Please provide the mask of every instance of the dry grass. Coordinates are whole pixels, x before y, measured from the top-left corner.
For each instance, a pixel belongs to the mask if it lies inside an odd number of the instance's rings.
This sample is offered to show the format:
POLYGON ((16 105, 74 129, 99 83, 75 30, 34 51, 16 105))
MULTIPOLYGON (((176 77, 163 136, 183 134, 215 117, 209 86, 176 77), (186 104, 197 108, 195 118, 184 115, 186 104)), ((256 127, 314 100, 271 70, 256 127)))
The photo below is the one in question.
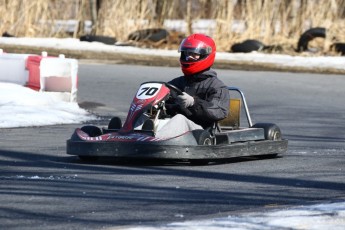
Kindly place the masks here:
MULTIPOLYGON (((163 27, 165 19, 181 19, 185 21, 185 27, 186 35, 193 32, 192 22, 199 19, 214 19, 216 23, 215 28, 209 28, 208 32, 216 41, 219 50, 227 52, 232 44, 248 39, 257 39, 266 44, 278 44, 284 47, 285 52, 292 52, 301 33, 307 29, 314 27, 325 27, 327 31, 327 37, 321 41, 312 41, 311 46, 323 47, 322 52, 329 52, 329 45, 334 42, 345 42, 345 0, 216 0, 137 0, 133 1, 123 0, 102 0, 99 10, 96 34, 116 37, 119 41, 125 41, 129 33, 139 29, 163 27), (243 26, 240 30, 236 29, 238 22, 242 22, 243 26)), ((0 33, 7 32, 16 36, 39 37, 63 37, 72 36, 77 37, 85 33, 82 28, 84 20, 91 20, 90 0, 4 0, 0 0, 0 33), (62 25, 58 26, 53 26, 59 20, 76 20, 80 22, 70 33, 66 33, 66 27, 62 25)), ((175 47, 174 40, 165 46, 175 47)), ((159 46, 163 48, 164 44, 150 44, 159 46)))

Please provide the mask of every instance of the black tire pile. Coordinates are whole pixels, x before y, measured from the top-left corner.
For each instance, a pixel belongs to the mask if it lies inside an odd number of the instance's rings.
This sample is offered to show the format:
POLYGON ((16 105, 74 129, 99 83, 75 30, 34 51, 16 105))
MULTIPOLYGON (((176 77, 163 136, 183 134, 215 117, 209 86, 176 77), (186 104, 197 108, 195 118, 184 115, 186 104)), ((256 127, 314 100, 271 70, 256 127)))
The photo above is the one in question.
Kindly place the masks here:
MULTIPOLYGON (((244 42, 238 43, 233 44, 230 49, 230 52, 239 53, 239 52, 244 53, 248 53, 254 51, 281 51, 282 47, 278 45, 272 45, 268 46, 257 40, 245 40, 244 42)), ((296 52, 303 52, 311 50, 308 47, 309 42, 318 37, 323 38, 327 37, 326 36, 326 29, 322 27, 317 27, 306 30, 304 33, 302 33, 298 41, 297 46, 296 52)), ((345 43, 335 43, 331 44, 330 49, 341 54, 343 56, 345 56, 345 43)))

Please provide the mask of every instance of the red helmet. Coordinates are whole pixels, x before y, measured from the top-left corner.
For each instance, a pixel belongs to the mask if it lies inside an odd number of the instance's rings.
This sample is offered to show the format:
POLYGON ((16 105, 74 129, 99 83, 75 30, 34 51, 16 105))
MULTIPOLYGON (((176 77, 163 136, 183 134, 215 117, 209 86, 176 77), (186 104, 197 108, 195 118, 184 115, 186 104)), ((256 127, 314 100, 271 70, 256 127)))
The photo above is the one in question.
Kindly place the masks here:
POLYGON ((209 68, 213 65, 215 59, 216 49, 215 43, 212 38, 203 34, 192 34, 183 40, 177 52, 181 52, 180 61, 182 72, 186 75, 192 75, 202 71, 209 68))

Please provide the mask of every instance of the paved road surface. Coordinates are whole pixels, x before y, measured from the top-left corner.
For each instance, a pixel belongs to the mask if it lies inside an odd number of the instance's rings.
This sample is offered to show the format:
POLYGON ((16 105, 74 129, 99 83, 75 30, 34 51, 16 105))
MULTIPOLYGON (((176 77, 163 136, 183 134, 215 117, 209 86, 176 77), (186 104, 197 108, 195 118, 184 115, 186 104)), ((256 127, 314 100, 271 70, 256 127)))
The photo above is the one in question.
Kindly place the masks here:
MULTIPOLYGON (((204 166, 172 165, 160 165, 156 163, 143 162, 125 163, 110 159, 104 159, 94 164, 82 163, 77 157, 65 155, 65 141, 79 124, 0 130, 0 222, 3 229, 97 229, 128 225, 144 225, 222 216, 240 212, 259 211, 285 206, 341 199, 345 199, 345 136, 344 121, 345 75, 321 75, 271 72, 247 72, 220 70, 219 74, 226 84, 239 87, 245 92, 254 122, 275 122, 281 127, 284 137, 289 139, 289 151, 281 158, 262 160, 235 160, 227 163, 204 166)), ((166 81, 180 74, 179 68, 152 67, 117 65, 82 65, 79 72, 79 87, 78 100, 81 106, 89 109, 104 119, 92 123, 103 125, 114 114, 125 117, 130 102, 140 83, 147 80, 159 80, 166 81)))

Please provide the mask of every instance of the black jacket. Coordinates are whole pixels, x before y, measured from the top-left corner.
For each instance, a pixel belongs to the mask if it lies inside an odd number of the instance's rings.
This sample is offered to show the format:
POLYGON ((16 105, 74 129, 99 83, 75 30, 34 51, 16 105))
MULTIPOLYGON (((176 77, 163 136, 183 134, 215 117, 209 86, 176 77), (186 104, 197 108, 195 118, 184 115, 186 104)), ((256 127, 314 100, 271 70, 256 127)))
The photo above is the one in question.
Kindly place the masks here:
POLYGON ((230 98, 229 92, 225 84, 217 77, 217 74, 214 70, 210 69, 195 75, 191 76, 183 76, 173 79, 169 83, 175 86, 181 90, 181 91, 185 92, 194 97, 194 105, 186 109, 191 112, 187 112, 179 107, 171 105, 167 105, 168 112, 174 113, 180 113, 185 115, 186 117, 205 128, 209 127, 215 122, 223 119, 227 116, 229 112, 229 108, 230 98))

